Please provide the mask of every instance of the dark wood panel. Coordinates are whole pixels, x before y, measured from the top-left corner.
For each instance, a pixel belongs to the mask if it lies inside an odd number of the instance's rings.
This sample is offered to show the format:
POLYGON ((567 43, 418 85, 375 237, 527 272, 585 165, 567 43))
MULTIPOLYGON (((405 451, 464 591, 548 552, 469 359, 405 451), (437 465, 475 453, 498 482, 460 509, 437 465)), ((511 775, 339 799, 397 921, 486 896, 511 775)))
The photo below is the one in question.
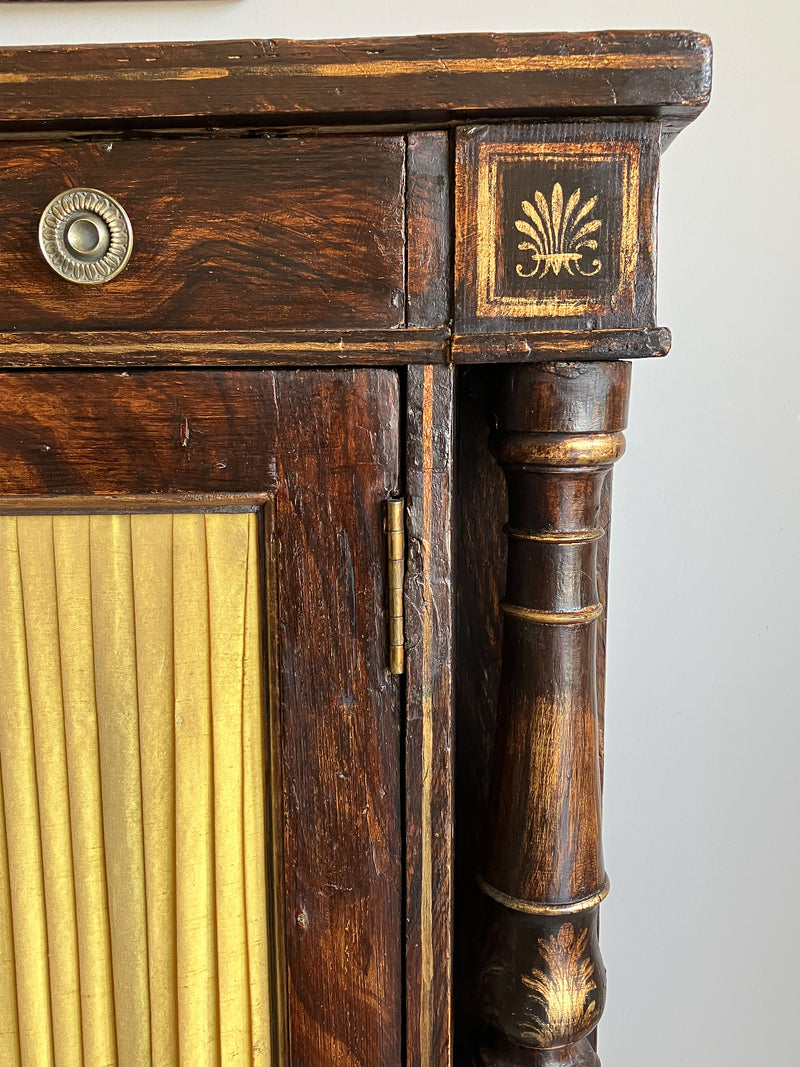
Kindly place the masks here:
POLYGON ((400 1067, 402 1045, 402 868, 399 688, 388 669, 383 511, 385 498, 399 486, 399 387, 395 372, 331 373, 328 388, 308 388, 320 372, 297 373, 301 389, 279 391, 276 404, 280 434, 278 511, 280 658, 285 764, 285 856, 291 1064, 295 1067, 400 1067))
POLYGON ((266 371, 234 375, 231 371, 203 372, 87 372, 80 375, 63 370, 46 374, 15 372, 0 373, 0 455, 0 492, 13 495, 136 494, 262 492, 276 490, 278 432, 271 390, 273 376, 266 371), (260 448, 253 448, 253 426, 259 427, 260 448))
POLYGON ((403 137, 325 136, 316 138, 69 141, 0 144, 0 223, 4 236, 0 253, 0 331, 139 329, 388 328, 404 324, 405 144, 403 137), (116 279, 98 286, 83 286, 60 278, 45 261, 38 248, 38 218, 53 197, 71 187, 96 187, 119 201, 131 217, 134 249, 127 267, 116 279))
POLYGON ((488 449, 489 421, 501 368, 492 367, 466 367, 459 370, 458 405, 459 422, 455 504, 456 548, 456 669, 455 830, 455 949, 454 980, 456 1065, 471 1063, 481 1027, 477 1007, 477 976, 480 968, 480 933, 482 929, 485 899, 479 889, 476 876, 482 865, 486 847, 485 826, 501 664, 502 615, 499 607, 505 588, 507 545, 501 529, 507 515, 507 490, 502 471, 488 449))
POLYGON ((443 363, 447 361, 449 330, 445 327, 434 329, 319 331, 214 330, 104 331, 56 331, 0 333, 0 368, 121 366, 125 367, 186 366, 320 366, 443 363))
POLYGON ((472 127, 458 130, 456 144, 455 334, 479 333, 623 330, 653 331, 655 326, 655 267, 656 199, 662 130, 658 122, 571 122, 472 127))
POLYGON ((427 131, 408 134, 407 258, 407 326, 434 327, 449 322, 452 285, 452 227, 450 137, 445 131, 427 131))
POLYGON ((574 331, 541 331, 526 333, 492 333, 454 336, 451 343, 452 361, 457 364, 500 362, 505 363, 570 360, 593 361, 652 357, 668 355, 671 344, 671 333, 667 328, 657 327, 653 329, 629 330, 617 329, 574 331))
POLYGON ((133 493, 149 508, 168 498, 237 506, 231 494, 275 495, 275 522, 269 542, 277 554, 277 603, 273 610, 278 647, 271 688, 278 693, 283 780, 283 838, 290 1059, 294 1067, 400 1067, 402 1040, 403 966, 400 700, 397 681, 387 671, 383 500, 398 488, 400 391, 395 371, 340 370, 332 371, 272 371, 8 372, 0 374, 0 496, 38 496, 55 508, 69 497, 85 508, 123 493, 120 510, 130 510, 133 493))
POLYGON ((81 46, 9 49, 0 52, 0 128, 21 130, 49 126, 156 125, 238 122, 265 125, 391 117, 393 121, 472 119, 508 116, 520 117, 555 113, 633 113, 659 116, 677 130, 697 115, 708 102, 711 76, 711 44, 706 36, 683 31, 611 32, 593 33, 484 34, 329 41, 245 41, 216 43, 81 46))
POLYGON ((455 371, 431 366, 407 370, 406 447, 407 546, 406 615, 406 1001, 407 1067, 446 1067, 453 1062, 452 1029, 453 923, 453 655, 454 651, 452 525, 455 371))

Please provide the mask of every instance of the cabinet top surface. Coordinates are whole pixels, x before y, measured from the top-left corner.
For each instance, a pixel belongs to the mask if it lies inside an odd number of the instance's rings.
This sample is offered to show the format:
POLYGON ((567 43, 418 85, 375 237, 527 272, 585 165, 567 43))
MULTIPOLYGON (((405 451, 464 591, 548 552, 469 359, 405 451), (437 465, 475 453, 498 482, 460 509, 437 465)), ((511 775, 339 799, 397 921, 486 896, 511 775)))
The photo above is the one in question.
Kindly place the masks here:
POLYGON ((555 116, 634 115, 659 118, 673 133, 691 121, 707 105, 711 83, 711 43, 705 35, 684 31, 606 31, 594 33, 482 34, 318 41, 282 40, 45 47, 0 49, 0 132, 147 127, 247 126, 268 127, 388 123, 407 125, 555 116))

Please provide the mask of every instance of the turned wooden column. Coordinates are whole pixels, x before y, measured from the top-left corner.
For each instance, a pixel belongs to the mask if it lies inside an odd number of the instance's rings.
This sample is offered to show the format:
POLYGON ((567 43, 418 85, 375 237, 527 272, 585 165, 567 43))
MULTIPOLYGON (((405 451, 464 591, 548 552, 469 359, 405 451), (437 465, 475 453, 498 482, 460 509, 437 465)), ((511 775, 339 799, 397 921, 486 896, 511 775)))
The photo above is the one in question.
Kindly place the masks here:
POLYGON ((604 480, 623 451, 630 377, 629 362, 563 363, 528 365, 506 371, 496 409, 497 429, 490 445, 507 478, 509 502, 507 588, 504 602, 503 659, 487 833, 488 852, 479 884, 487 898, 485 949, 480 975, 480 1003, 489 1031, 481 1052, 484 1067, 595 1067, 599 1062, 589 1039, 601 1016, 605 995, 605 973, 598 945, 598 909, 609 888, 602 855, 600 737, 597 695, 598 622, 603 612, 598 589, 598 545, 605 532, 599 523, 604 480))

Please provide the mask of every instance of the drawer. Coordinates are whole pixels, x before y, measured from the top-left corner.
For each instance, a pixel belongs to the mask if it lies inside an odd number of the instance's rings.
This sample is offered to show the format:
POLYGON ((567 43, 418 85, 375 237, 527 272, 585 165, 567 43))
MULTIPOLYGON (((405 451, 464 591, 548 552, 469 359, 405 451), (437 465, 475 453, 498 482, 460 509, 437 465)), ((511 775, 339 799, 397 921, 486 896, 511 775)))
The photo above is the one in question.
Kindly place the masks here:
POLYGON ((405 304, 405 139, 398 136, 325 135, 310 137, 236 137, 120 139, 0 143, 0 331, 64 329, 207 329, 388 328, 403 325, 405 304), (99 285, 81 285, 58 276, 45 260, 38 246, 39 217, 52 198, 74 186, 98 189, 119 202, 130 218, 134 246, 127 266, 116 278, 99 285))

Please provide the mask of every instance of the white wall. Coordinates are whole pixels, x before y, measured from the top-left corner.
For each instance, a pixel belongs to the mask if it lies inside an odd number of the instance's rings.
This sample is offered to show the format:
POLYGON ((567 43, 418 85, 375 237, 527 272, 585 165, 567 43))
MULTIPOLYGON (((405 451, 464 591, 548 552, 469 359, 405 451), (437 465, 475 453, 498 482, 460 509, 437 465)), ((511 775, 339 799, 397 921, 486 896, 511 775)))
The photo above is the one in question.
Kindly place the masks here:
POLYGON ((20 44, 250 37, 310 37, 437 32, 669 27, 710 32, 716 48, 714 99, 707 113, 680 136, 663 159, 660 228, 660 321, 674 330, 673 354, 635 367, 628 455, 617 469, 609 634, 606 851, 614 889, 603 910, 603 941, 611 988, 600 1045, 605 1067, 791 1067, 799 1062, 797 1026, 800 982, 798 921, 792 898, 800 882, 800 703, 798 696, 800 574, 800 334, 794 317, 800 249, 798 0, 567 0, 522 5, 519 1, 409 0, 384 8, 370 0, 269 5, 262 0, 0 4, 0 43, 20 44))

